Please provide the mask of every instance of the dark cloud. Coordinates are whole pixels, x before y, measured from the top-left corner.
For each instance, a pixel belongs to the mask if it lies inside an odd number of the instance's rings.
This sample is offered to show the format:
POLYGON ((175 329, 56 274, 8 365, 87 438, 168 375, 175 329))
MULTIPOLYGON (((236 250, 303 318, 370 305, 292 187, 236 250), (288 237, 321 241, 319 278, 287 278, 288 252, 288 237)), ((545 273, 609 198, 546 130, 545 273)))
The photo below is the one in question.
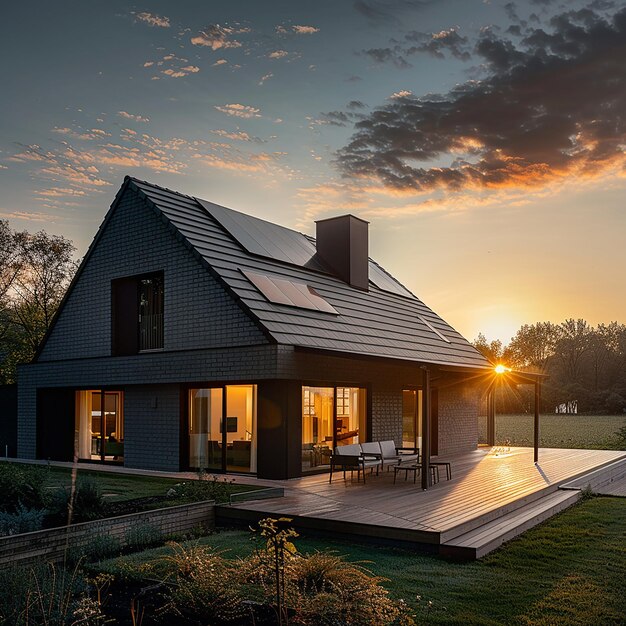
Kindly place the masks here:
POLYGON ((407 69, 413 67, 402 55, 401 51, 397 48, 374 48, 362 51, 362 54, 369 57, 378 64, 391 63, 399 69, 407 69))
MULTIPOLYGON (((366 116, 361 113, 357 113, 349 111, 345 112, 341 111, 330 111, 332 112, 321 113, 319 121, 325 124, 336 126, 341 126, 343 127, 358 120, 362 119, 366 116)), ((363 103, 356 103, 363 107, 364 107, 363 103)))
POLYGON ((347 104, 347 108, 353 110, 366 108, 366 105, 361 101, 356 100, 352 100, 347 104))
POLYGON ((416 42, 417 45, 413 45, 404 51, 406 55, 411 55, 420 52, 426 52, 438 58, 444 58, 444 52, 448 52, 455 57, 465 61, 470 59, 470 54, 467 37, 461 36, 455 28, 451 28, 437 33, 431 33, 411 32, 404 37, 407 42, 416 42))
POLYGON ((524 39, 517 44, 488 30, 481 34, 475 49, 484 62, 485 76, 482 80, 468 81, 442 96, 406 97, 394 100, 368 114, 355 124, 355 132, 349 144, 337 152, 336 163, 345 175, 378 179, 386 185, 399 189, 431 190, 440 187, 453 189, 547 184, 550 180, 570 174, 593 176, 611 166, 624 166, 626 135, 626 8, 607 18, 588 10, 566 12, 553 18, 546 30, 539 28, 526 30, 524 39))

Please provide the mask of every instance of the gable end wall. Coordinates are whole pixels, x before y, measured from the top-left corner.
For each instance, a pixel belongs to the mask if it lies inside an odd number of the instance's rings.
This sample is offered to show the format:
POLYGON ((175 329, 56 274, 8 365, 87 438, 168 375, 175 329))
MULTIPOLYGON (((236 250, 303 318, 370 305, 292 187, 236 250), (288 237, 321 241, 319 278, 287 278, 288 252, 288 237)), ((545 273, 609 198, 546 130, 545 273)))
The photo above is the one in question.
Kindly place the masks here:
POLYGON ((185 245, 137 192, 129 186, 121 198, 66 302, 39 357, 38 362, 91 357, 111 356, 111 279, 160 271, 164 272, 164 351, 267 344, 266 337, 250 318, 242 311, 232 298, 185 245))

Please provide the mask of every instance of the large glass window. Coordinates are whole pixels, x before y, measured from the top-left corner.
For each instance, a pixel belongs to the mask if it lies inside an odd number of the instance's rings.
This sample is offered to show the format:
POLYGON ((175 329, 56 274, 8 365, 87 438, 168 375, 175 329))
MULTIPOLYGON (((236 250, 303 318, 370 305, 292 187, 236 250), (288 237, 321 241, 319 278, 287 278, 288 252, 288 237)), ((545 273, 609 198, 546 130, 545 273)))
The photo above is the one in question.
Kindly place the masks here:
POLYGON ((344 387, 317 387, 303 386, 302 391, 302 471, 307 471, 329 465, 330 455, 334 447, 366 441, 366 425, 367 413, 366 390, 362 388, 344 387))
POLYGON ((123 393, 118 391, 86 390, 76 392, 75 407, 75 433, 76 455, 83 460, 94 460, 123 462, 124 456, 124 434, 123 393))
POLYGON ((159 349, 163 349, 163 277, 159 275, 139 279, 139 350, 142 351, 159 349))
POLYGON ((402 414, 403 426, 402 447, 421 448, 422 398, 422 390, 411 389, 413 390, 403 390, 403 397, 402 414))
POLYGON ((222 387, 189 389, 189 464, 191 468, 222 471, 245 472, 256 472, 256 385, 229 385, 222 387))

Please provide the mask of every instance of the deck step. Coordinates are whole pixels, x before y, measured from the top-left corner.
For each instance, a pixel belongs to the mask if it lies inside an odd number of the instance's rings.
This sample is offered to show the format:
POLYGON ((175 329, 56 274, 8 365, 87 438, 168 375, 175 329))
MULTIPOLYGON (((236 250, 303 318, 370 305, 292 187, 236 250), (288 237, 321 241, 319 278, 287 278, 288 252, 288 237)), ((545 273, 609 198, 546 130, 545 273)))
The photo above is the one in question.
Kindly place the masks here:
POLYGON ((529 504, 440 545, 440 554, 462 560, 473 560, 481 557, 494 550, 504 543, 528 530, 575 503, 580 497, 580 491, 559 491, 548 494, 529 504))
POLYGON ((588 487, 595 491, 608 486, 612 483, 622 481, 626 476, 626 459, 623 458, 613 463, 606 465, 573 480, 561 485, 560 489, 583 489, 588 487))

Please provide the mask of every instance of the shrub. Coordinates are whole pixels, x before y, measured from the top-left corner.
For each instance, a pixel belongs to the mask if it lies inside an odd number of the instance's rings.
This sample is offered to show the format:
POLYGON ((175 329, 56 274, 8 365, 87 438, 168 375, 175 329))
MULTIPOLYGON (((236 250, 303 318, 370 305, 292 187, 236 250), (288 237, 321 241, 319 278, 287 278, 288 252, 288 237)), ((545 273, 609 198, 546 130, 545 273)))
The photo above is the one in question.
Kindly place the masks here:
POLYGON ((147 523, 144 523, 135 525, 128 529, 125 536, 125 540, 128 547, 133 549, 144 548, 160 543, 163 539, 163 534, 161 530, 147 523))
POLYGON ((29 465, 17 463, 0 462, 0 493, 2 497, 0 501, 0 510, 8 512, 16 512, 20 504, 29 509, 45 509, 47 500, 45 486, 49 476, 49 470, 48 466, 29 465))
POLYGON ((198 474, 197 480, 190 480, 173 486, 174 496, 186 501, 198 501, 213 500, 217 502, 228 502, 233 489, 233 480, 222 479, 214 475, 210 475, 202 469, 198 474))
POLYGON ((36 531, 41 529, 46 511, 43 509, 29 509, 19 502, 16 512, 12 513, 0 511, 0 536, 5 536, 36 531))
POLYGON ((256 586, 261 592, 260 598, 265 605, 274 605, 280 622, 311 626, 367 626, 374 624, 385 626, 414 624, 406 604, 393 602, 389 597, 388 592, 381 584, 385 579, 373 575, 360 564, 346 562, 342 557, 329 553, 318 552, 308 556, 299 554, 290 540, 298 536, 292 529, 284 527, 289 518, 274 519, 268 518, 259 522, 261 534, 267 543, 250 558, 241 561, 240 572, 246 583, 256 586))
POLYGON ((174 554, 165 558, 173 567, 173 585, 169 593, 167 609, 180 616, 188 616, 205 623, 213 624, 217 621, 234 621, 243 617, 247 610, 242 600, 241 587, 236 563, 223 558, 221 554, 207 547, 193 546, 187 548, 175 543, 170 545, 174 548, 174 554))
MULTIPOLYGON (((78 481, 74 495, 74 499, 71 522, 81 522, 94 520, 102 517, 105 511, 105 504, 100 485, 96 480, 89 478, 85 478, 78 481)), ((61 521, 66 522, 68 518, 68 511, 71 495, 71 487, 60 487, 53 496, 50 508, 51 513, 61 521)))
POLYGON ((49 564, 32 567, 14 567, 0 572, 0 615, 1 623, 13 626, 26 626, 76 624, 87 626, 106 623, 102 610, 99 593, 94 593, 87 581, 79 571, 78 566, 71 570, 49 564))
POLYGON ((97 534, 90 538, 89 543, 84 545, 71 548, 68 550, 67 557, 68 562, 73 563, 77 563, 81 561, 92 562, 98 561, 119 555, 122 551, 121 542, 115 537, 105 534, 97 534))

